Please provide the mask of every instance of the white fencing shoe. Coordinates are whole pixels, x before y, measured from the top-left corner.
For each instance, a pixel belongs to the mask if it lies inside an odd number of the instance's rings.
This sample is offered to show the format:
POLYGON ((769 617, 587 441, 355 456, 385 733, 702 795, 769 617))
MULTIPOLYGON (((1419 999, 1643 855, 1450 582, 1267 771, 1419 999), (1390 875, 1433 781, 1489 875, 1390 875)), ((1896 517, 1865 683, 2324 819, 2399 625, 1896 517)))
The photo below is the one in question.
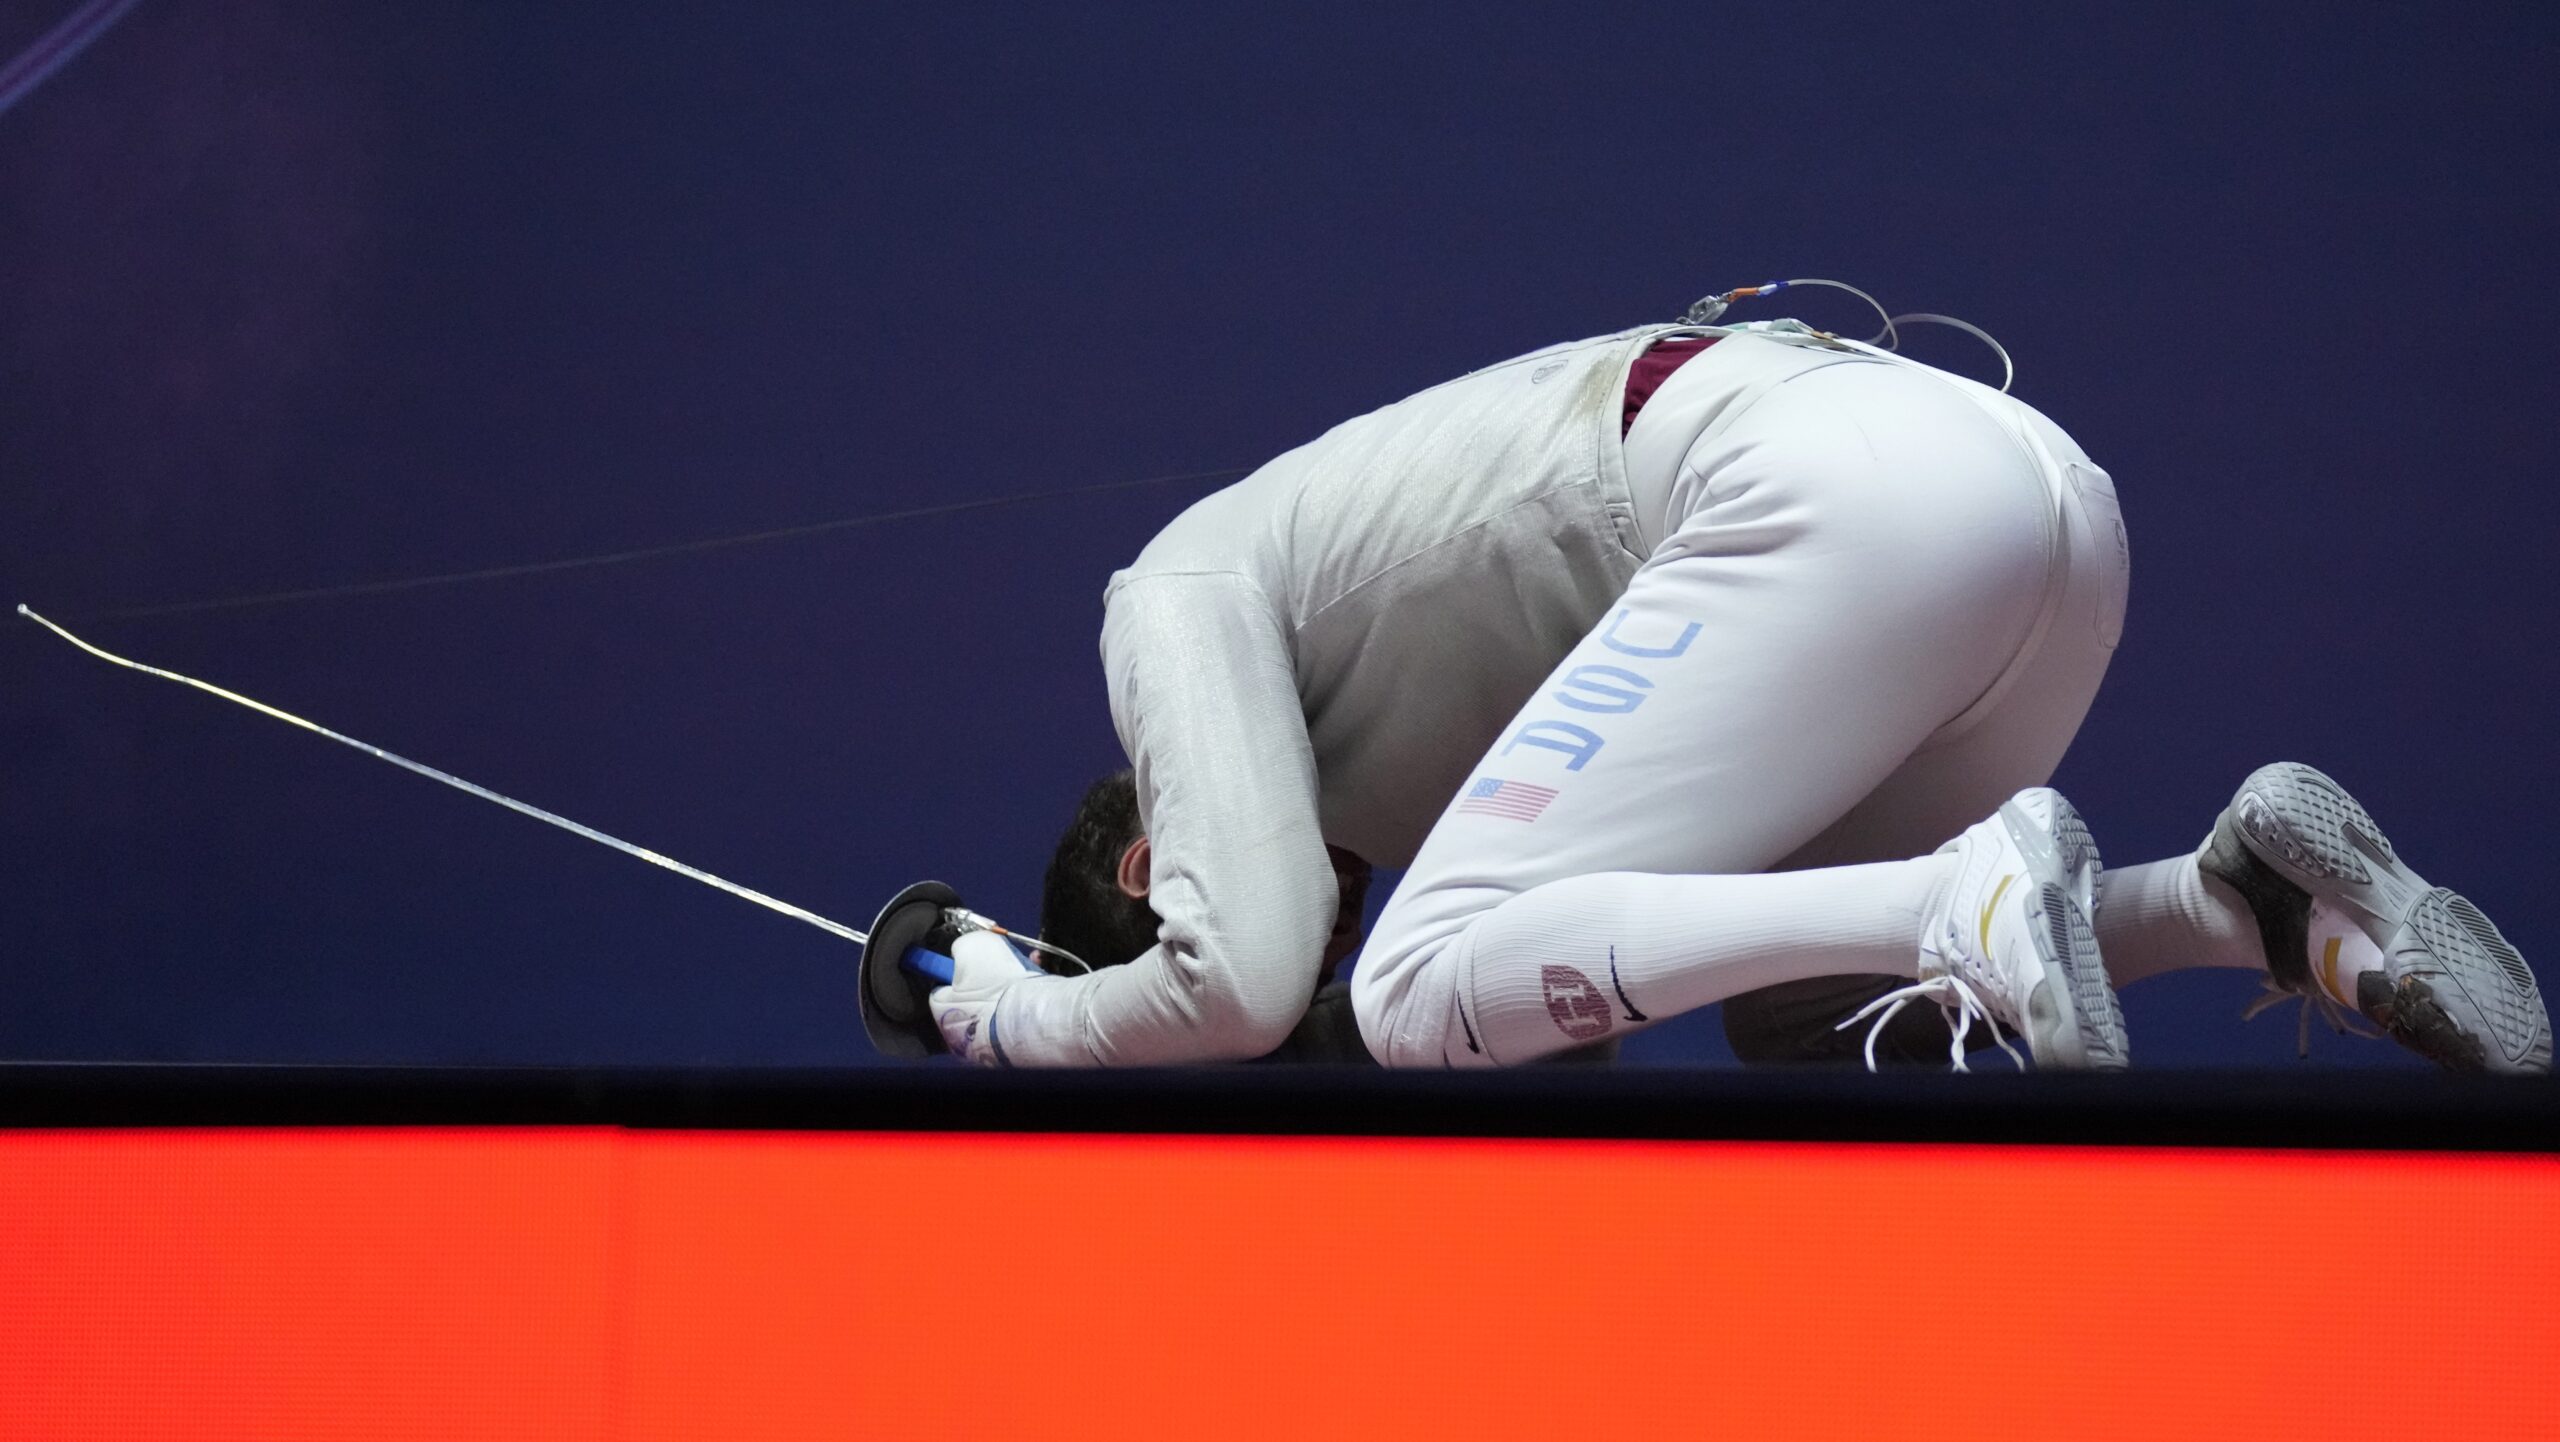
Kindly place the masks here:
POLYGON ((2351 1006, 2409 1049, 2451 1069, 2517 1074, 2548 1074, 2553 1046, 2549 1016, 2532 972, 2516 949, 2470 900, 2427 882, 2403 864, 2364 808, 2329 776, 2300 763, 2274 763, 2251 773, 2220 817, 2197 858, 2200 871, 2231 886, 2247 902, 2257 921, 2274 985, 2304 998, 2306 1029, 2311 1005, 2351 1006))
POLYGON ((1965 1070, 1964 1039, 1975 1016, 2025 1038, 2039 1068, 2122 1069, 2130 1054, 2120 1007, 2103 968, 2093 924, 2100 853, 2075 809, 2051 788, 2030 788, 1939 851, 1956 856, 1956 872, 1927 910, 1920 937, 1920 980, 1877 998, 1841 1026, 1876 1016, 1868 1038, 1868 1064, 1874 1069, 1874 1036, 1901 1007, 1920 998, 1937 1001, 1953 1022, 1951 1057, 1955 1070, 1965 1070))

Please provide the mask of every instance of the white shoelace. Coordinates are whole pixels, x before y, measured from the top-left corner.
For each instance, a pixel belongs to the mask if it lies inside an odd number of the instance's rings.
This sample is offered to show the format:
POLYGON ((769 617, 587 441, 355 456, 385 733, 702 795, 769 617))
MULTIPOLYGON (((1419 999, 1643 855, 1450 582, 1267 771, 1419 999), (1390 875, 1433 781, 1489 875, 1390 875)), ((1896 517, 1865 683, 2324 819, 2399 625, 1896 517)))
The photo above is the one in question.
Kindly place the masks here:
POLYGON ((2311 1021, 2316 1008, 2336 1034, 2378 1039, 2384 1034, 2368 1026, 2315 984, 2300 992, 2287 989, 2268 977, 2263 980, 2264 991, 2244 1008, 2241 1019, 2248 1021, 2288 1000, 2301 1001, 2298 1024, 2298 1057, 2308 1059, 2311 1021))
POLYGON ((1874 1015, 1864 1043, 1864 1060, 1870 1073, 1879 1070, 1875 1052, 1877 1038, 1903 1008, 1915 1000, 1934 1000, 1951 1021, 1950 1060, 1954 1072, 1969 1072, 1965 1045, 1974 1016, 1979 1016, 1991 1029, 1993 1040, 2023 1072, 2027 1065, 2003 1034, 1998 1020, 1971 984, 1951 971, 1886 992, 1837 1025, 1834 1030, 1845 1030, 1874 1015))

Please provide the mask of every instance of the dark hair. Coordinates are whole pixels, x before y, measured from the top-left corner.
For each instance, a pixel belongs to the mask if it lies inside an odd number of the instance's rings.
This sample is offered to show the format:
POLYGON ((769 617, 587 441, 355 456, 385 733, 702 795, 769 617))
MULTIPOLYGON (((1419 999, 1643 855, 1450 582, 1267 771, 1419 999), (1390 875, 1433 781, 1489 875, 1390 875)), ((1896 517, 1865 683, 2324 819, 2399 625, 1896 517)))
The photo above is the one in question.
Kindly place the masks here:
POLYGON ((1123 855, 1142 833, 1133 773, 1124 769, 1094 782, 1083 795, 1073 820, 1058 844, 1044 876, 1040 924, 1040 939, 1066 949, 1096 968, 1130 962, 1157 943, 1160 921, 1145 899, 1128 896, 1118 887, 1117 872, 1123 855))

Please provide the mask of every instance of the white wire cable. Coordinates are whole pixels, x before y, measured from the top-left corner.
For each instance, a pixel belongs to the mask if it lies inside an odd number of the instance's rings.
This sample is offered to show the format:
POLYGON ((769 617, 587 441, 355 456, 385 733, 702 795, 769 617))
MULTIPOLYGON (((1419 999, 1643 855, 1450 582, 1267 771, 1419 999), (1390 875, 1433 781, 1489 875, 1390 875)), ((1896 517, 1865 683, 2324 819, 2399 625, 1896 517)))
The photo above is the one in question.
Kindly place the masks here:
POLYGON ((379 759, 674 872, 858 944, 868 943, 867 934, 838 922, 463 779, 329 729, 288 712, 203 681, 121 657, 88 643, 21 603, 15 610, 88 654, 114 665, 194 688, 342 744, 379 759))
POLYGON ((2014 381, 2016 367, 2009 353, 1999 341, 1979 326, 1955 317, 1937 313, 1890 314, 1869 292, 1843 282, 1818 278, 1801 278, 1770 282, 1708 296, 1694 303, 1682 318, 1685 324, 1700 326, 1714 325, 1734 301, 1750 297, 1766 296, 1798 286, 1814 286, 1836 289, 1855 295, 1870 305, 1882 320, 1884 329, 1864 343, 1898 353, 1901 322, 1945 325, 1962 330, 1983 341, 1996 353, 2004 366, 2004 377, 1998 389, 2006 395, 2014 381))
POLYGON ((1715 325, 1733 303, 1744 298, 1767 296, 1798 286, 1812 286, 1836 289, 1855 295, 1869 304, 1883 322, 1884 330, 1866 344, 1881 344, 1888 350, 1898 349, 1898 334, 1893 316, 1868 292, 1844 282, 1819 278, 1800 278, 1767 282, 1704 297, 1691 305, 1683 317, 1684 324, 1696 326, 1715 325))
POLYGON ((1871 294, 1855 286, 1835 280, 1812 278, 1799 278, 1782 281, 1782 287, 1811 286, 1826 287, 1847 292, 1863 300, 1873 308, 1883 322, 1884 330, 1868 344, 1881 344, 1887 350, 1898 350, 1899 338, 1895 317, 1871 294))
POLYGON ((2004 365, 2004 377, 1998 389, 2004 394, 2008 392, 2015 376, 2014 362, 2002 344, 1985 330, 1971 323, 1952 316, 1934 313, 1906 313, 1890 318, 1894 322, 1916 322, 1949 326, 1971 334, 1985 343, 1998 355, 2004 365))
POLYGON ((1081 973, 1090 974, 1096 969, 1073 952, 1037 937, 1015 932, 988 917, 963 908, 946 908, 946 919, 987 930, 1029 949, 1060 958, 1073 963, 1081 973))

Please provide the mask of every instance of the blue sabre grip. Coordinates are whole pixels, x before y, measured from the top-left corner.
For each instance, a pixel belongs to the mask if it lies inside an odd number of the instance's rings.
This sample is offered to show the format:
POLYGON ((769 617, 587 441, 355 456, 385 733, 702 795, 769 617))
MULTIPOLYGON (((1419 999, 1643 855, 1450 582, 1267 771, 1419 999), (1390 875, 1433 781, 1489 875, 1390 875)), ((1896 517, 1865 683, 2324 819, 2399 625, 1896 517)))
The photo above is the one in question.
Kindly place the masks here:
POLYGON ((918 944, 907 948, 900 958, 899 966, 902 970, 927 977, 946 985, 952 983, 955 972, 955 961, 949 956, 918 944))

